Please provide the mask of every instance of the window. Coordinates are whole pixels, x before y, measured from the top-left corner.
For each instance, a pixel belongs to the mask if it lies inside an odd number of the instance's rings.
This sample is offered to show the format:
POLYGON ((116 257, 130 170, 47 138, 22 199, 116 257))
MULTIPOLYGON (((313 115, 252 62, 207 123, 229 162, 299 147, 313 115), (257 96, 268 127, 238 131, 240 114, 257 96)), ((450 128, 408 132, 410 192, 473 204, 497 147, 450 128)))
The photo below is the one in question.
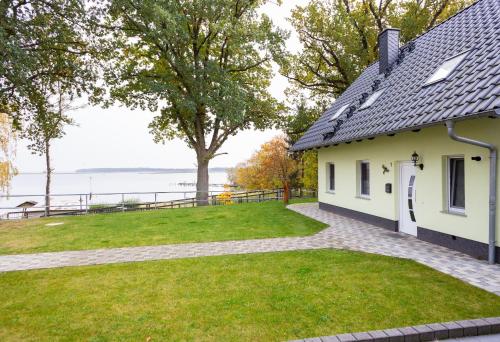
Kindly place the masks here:
POLYGON ((429 77, 425 83, 425 86, 445 79, 451 74, 467 55, 468 51, 466 52, 451 58, 447 60, 429 77))
POLYGON ((348 104, 343 106, 334 114, 333 114, 329 120, 330 121, 332 121, 338 118, 349 106, 348 104))
POLYGON ((360 164, 360 172, 359 170, 360 178, 360 188, 359 186, 360 192, 360 196, 369 196, 370 194, 370 181, 369 166, 369 162, 365 161, 361 161, 360 164))
POLYGON ((328 191, 332 192, 335 191, 335 165, 331 163, 327 164, 328 168, 327 167, 328 179, 328 191))
POLYGON ((364 109, 369 107, 382 95, 385 90, 385 88, 374 92, 362 105, 360 108, 360 109, 364 109))
POLYGON ((448 209, 450 211, 459 212, 463 213, 465 210, 465 189, 464 185, 465 181, 464 170, 464 157, 449 157, 448 160, 448 209))

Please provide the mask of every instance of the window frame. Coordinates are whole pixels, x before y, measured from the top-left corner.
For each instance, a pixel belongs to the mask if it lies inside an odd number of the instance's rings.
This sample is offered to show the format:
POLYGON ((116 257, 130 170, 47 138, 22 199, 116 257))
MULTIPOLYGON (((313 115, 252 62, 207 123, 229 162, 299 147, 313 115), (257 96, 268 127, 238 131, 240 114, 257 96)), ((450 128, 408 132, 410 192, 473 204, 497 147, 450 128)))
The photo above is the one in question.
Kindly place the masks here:
POLYGON ((327 165, 326 170, 327 175, 326 179, 327 181, 326 192, 329 193, 335 193, 335 175, 336 177, 335 163, 329 162, 325 165, 327 165), (332 185, 331 168, 333 165, 333 187, 332 189, 332 185))
POLYGON ((349 106, 349 104, 346 104, 342 106, 327 120, 330 122, 334 121, 334 120, 338 119, 338 117, 344 113, 349 106))
POLYGON ((379 89, 372 93, 360 107, 359 110, 363 110, 369 108, 375 104, 385 92, 387 88, 388 87, 384 87, 384 88, 379 89))
POLYGON ((444 60, 438 67, 433 70, 432 74, 428 77, 424 83, 424 87, 448 80, 450 77, 459 67, 464 61, 467 57, 471 50, 468 50, 461 52, 454 55, 444 60), (445 76, 434 80, 432 80, 438 71, 443 68, 443 65, 452 60, 458 58, 458 57, 462 57, 445 76))
POLYGON ((364 198, 370 198, 371 191, 370 176, 370 161, 368 160, 362 160, 358 162, 359 174, 358 183, 359 189, 358 196, 364 198), (368 191, 367 193, 363 193, 363 164, 367 165, 368 167, 367 176, 368 174, 368 183, 367 185, 368 191))
POLYGON ((465 159, 463 155, 455 155, 451 156, 447 156, 446 161, 446 188, 447 194, 446 193, 447 202, 447 211, 451 213, 464 214, 466 209, 465 202, 466 197, 465 196, 465 159), (452 169, 451 171, 452 165, 452 160, 462 160, 463 162, 464 172, 463 176, 464 178, 463 183, 464 181, 464 208, 452 206, 452 182, 451 184, 452 178, 452 169))

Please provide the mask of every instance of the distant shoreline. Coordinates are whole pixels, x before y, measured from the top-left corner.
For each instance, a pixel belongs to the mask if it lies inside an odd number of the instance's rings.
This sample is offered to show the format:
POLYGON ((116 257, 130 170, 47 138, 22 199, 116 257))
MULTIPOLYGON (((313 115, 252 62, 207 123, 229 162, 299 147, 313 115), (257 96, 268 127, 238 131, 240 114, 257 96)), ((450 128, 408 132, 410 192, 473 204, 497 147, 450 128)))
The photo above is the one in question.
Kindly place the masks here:
MULTIPOLYGON (((77 169, 74 173, 171 173, 195 173, 198 171, 194 168, 87 168, 85 169, 77 169)), ((209 172, 227 172, 228 168, 224 167, 217 167, 213 168, 209 168, 209 172)))
MULTIPOLYGON (((61 171, 63 172, 54 172, 54 174, 85 174, 108 173, 159 173, 167 174, 184 173, 195 173, 198 171, 194 168, 86 168, 84 169, 78 169, 73 172, 61 171)), ((224 167, 215 167, 213 168, 209 168, 209 172, 214 173, 225 173, 230 168, 224 167)), ((45 174, 45 172, 19 172, 19 174, 45 174)))

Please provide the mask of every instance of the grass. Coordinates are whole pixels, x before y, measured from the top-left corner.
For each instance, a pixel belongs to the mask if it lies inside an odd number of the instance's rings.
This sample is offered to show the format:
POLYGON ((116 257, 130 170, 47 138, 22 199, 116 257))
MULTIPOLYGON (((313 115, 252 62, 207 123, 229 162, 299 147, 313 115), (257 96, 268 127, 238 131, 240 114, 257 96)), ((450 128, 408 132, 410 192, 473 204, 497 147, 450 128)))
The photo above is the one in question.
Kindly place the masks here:
POLYGON ((262 202, 224 206, 172 209, 142 212, 131 212, 68 217, 60 217, 2 222, 0 226, 0 254, 30 253, 69 250, 75 250, 182 243, 265 238, 291 236, 303 236, 313 234, 324 228, 326 225, 286 209, 282 202, 262 202), (49 226, 45 224, 63 222, 63 225, 49 226))
POLYGON ((0 341, 47 341, 70 340, 103 341, 146 341, 149 336, 152 341, 275 341, 350 332, 500 315, 500 297, 469 285, 412 261, 368 254, 329 250, 307 251, 199 258, 5 273, 0 274, 0 341))

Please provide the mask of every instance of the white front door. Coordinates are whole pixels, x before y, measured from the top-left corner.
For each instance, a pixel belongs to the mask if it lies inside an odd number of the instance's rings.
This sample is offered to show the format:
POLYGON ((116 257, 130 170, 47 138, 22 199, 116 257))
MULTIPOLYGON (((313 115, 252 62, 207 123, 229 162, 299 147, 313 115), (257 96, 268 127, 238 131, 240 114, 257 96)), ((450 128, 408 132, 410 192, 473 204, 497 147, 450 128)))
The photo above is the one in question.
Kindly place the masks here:
POLYGON ((415 167, 409 162, 402 162, 400 168, 400 194, 399 198, 400 202, 399 223, 399 231, 405 233, 417 236, 417 228, 415 207, 416 201, 416 176, 415 167))

